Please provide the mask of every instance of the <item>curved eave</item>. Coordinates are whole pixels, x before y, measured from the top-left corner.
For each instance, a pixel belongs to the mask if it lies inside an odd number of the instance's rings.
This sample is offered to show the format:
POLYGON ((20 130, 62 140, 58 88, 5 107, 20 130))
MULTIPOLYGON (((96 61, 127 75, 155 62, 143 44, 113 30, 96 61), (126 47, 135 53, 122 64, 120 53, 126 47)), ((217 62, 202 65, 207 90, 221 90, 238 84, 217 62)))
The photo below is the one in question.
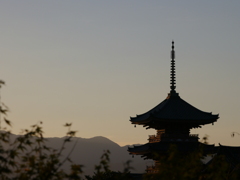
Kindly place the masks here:
POLYGON ((211 115, 212 117, 208 119, 202 119, 195 117, 197 118, 188 119, 178 118, 176 119, 160 118, 152 116, 149 119, 148 123, 151 122, 157 124, 159 123, 164 124, 174 123, 189 124, 193 123, 194 124, 202 125, 211 123, 216 122, 219 117, 217 116, 219 115, 211 115))
POLYGON ((167 102, 168 104, 168 100, 166 99, 160 103, 156 106, 147 112, 140 115, 136 115, 136 117, 130 117, 130 122, 131 120, 132 124, 143 124, 148 122, 151 114, 157 111, 158 111, 164 107, 167 102))
POLYGON ((219 144, 217 153, 217 157, 219 155, 223 155, 226 159, 227 162, 231 164, 232 167, 237 167, 239 165, 240 161, 240 147, 238 146, 224 146, 220 144, 219 144))
POLYGON ((146 154, 150 152, 149 149, 150 151, 149 146, 149 145, 147 142, 147 144, 136 146, 131 147, 133 148, 128 148, 128 152, 133 155, 142 155, 146 154))
POLYGON ((182 118, 176 119, 162 119, 152 116, 147 119, 147 120, 139 122, 137 121, 131 121, 132 124, 141 125, 143 125, 145 127, 155 127, 162 126, 160 127, 168 126, 172 124, 176 124, 175 125, 179 124, 184 125, 184 124, 187 125, 194 127, 200 127, 202 125, 210 124, 216 122, 219 117, 218 115, 212 115, 212 118, 210 119, 180 119, 182 118))
POLYGON ((189 143, 183 142, 158 142, 156 143, 148 143, 143 145, 137 146, 132 147, 134 148, 128 148, 128 152, 133 155, 139 155, 146 156, 147 154, 151 154, 155 152, 167 152, 171 144, 172 144, 176 145, 179 151, 182 152, 191 152, 202 146, 205 153, 216 153, 218 148, 214 144, 210 145, 197 142, 198 143, 193 143, 187 142, 189 143))
POLYGON ((194 123, 200 125, 208 124, 211 123, 216 122, 219 117, 219 115, 217 114, 213 114, 209 112, 205 112, 198 109, 193 106, 182 99, 178 96, 173 96, 175 97, 170 97, 166 99, 149 111, 143 114, 139 115, 135 117, 130 117, 130 120, 132 124, 145 125, 151 123, 188 123, 194 123))
POLYGON ((240 154, 240 146, 227 146, 219 144, 220 145, 216 148, 222 149, 220 150, 224 149, 224 150, 236 152, 240 154))

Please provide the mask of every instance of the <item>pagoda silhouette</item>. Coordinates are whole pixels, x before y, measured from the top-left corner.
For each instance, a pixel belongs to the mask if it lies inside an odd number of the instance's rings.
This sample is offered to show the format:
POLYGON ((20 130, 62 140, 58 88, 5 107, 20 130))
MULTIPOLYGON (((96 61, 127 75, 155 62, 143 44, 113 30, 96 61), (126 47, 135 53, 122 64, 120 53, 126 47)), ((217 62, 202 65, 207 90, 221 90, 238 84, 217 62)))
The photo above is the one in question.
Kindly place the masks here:
POLYGON ((165 155, 169 148, 171 144, 174 144, 179 152, 184 154, 192 152, 201 146, 203 148, 204 154, 215 154, 217 153, 226 154, 230 160, 234 159, 240 162, 240 158, 239 154, 240 150, 240 147, 235 147, 223 146, 219 144, 219 146, 212 145, 206 144, 199 142, 198 134, 190 134, 190 130, 193 128, 200 128, 204 125, 209 124, 213 124, 219 118, 219 114, 214 114, 207 112, 202 111, 196 108, 182 99, 176 91, 175 61, 175 57, 174 42, 172 42, 171 59, 170 94, 169 92, 168 97, 155 107, 145 113, 130 118, 131 123, 135 125, 141 125, 147 129, 153 128, 157 131, 156 135, 149 135, 149 142, 143 145, 129 147, 128 152, 132 155, 140 155, 145 159, 152 159, 156 162, 154 166, 148 166, 146 170, 147 173, 154 173, 158 171, 156 167, 158 162, 155 156, 156 152, 159 155, 165 155), (233 155, 230 158, 229 154, 233 155))

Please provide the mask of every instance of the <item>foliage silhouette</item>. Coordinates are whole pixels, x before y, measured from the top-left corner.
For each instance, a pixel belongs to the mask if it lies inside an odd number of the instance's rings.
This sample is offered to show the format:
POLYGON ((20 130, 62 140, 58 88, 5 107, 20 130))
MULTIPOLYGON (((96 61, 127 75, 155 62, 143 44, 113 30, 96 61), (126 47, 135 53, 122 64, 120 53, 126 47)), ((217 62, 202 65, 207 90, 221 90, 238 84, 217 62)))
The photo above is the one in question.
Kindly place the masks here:
MULTIPOLYGON (((26 129, 22 131, 22 135, 14 139, 11 138, 11 121, 6 118, 8 109, 2 102, 0 105, 0 116, 1 114, 0 123, 0 179, 3 180, 24 180, 29 179, 33 180, 68 179, 82 179, 80 175, 82 174, 82 165, 78 164, 74 164, 69 157, 71 153, 71 151, 61 162, 60 158, 65 147, 67 143, 71 141, 72 137, 74 137, 76 132, 71 130, 71 124, 66 123, 65 125, 68 129, 64 140, 62 146, 59 150, 51 148, 46 145, 46 139, 44 138, 42 126, 41 127, 42 122, 31 126, 31 129, 26 129), (62 165, 67 161, 71 161, 71 168, 70 172, 66 172, 61 169, 62 165), (5 126, 2 126, 1 118, 4 120, 5 126)), ((0 81, 0 88, 5 84, 4 81, 0 81)))
POLYGON ((108 150, 106 150, 103 154, 100 159, 101 159, 99 165, 96 165, 95 167, 95 171, 93 176, 85 176, 87 180, 131 180, 132 178, 130 174, 130 170, 134 169, 130 166, 131 161, 127 161, 125 164, 125 166, 123 172, 118 172, 112 171, 109 169, 110 157, 109 159, 110 151, 108 150))

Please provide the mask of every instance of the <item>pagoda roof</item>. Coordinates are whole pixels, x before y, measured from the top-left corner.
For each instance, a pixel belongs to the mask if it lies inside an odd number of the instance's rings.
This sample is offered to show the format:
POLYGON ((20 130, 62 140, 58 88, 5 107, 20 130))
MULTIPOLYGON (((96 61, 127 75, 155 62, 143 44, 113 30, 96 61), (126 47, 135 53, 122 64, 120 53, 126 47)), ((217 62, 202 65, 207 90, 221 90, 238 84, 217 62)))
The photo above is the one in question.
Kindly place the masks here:
POLYGON ((168 124, 170 123, 193 124, 197 126, 211 123, 216 122, 218 118, 219 118, 217 113, 217 115, 213 115, 212 113, 202 111, 196 108, 182 99, 178 94, 174 92, 170 92, 168 96, 168 97, 155 107, 150 110, 144 114, 138 115, 135 117, 131 117, 130 120, 132 124, 136 124, 148 126, 154 126, 150 124, 168 124))
POLYGON ((218 151, 215 157, 220 156, 218 155, 223 155, 228 163, 230 164, 230 167, 233 171, 234 169, 236 170, 237 168, 239 172, 240 168, 239 166, 240 162, 240 146, 224 146, 220 144, 219 143, 218 151))
POLYGON ((170 80, 171 78, 170 84, 171 84, 170 88, 171 90, 167 98, 155 107, 144 114, 138 115, 135 117, 131 117, 130 120, 133 124, 138 124, 146 126, 149 128, 163 129, 173 123, 177 126, 181 124, 185 126, 192 127, 199 127, 202 125, 211 123, 216 122, 219 117, 211 113, 202 111, 196 108, 182 99, 180 97, 175 91, 176 87, 175 66, 175 57, 174 42, 172 42, 171 61, 171 75, 170 80))
POLYGON ((230 165, 229 167, 232 172, 236 170, 239 171, 240 169, 239 170, 240 156, 240 146, 224 146, 220 144, 218 145, 220 146, 216 147, 217 150, 216 155, 206 164, 208 165, 212 163, 214 159, 218 157, 219 156, 223 156, 228 164, 230 165))
POLYGON ((218 151, 218 147, 216 147, 213 145, 204 144, 199 142, 165 142, 159 141, 161 142, 153 143, 148 143, 143 145, 130 147, 128 148, 128 152, 133 155, 151 156, 153 154, 151 153, 157 152, 164 153, 168 152, 169 149, 171 145, 176 145, 177 148, 179 152, 186 153, 192 152, 198 148, 199 148, 202 146, 205 153, 215 153, 218 151))

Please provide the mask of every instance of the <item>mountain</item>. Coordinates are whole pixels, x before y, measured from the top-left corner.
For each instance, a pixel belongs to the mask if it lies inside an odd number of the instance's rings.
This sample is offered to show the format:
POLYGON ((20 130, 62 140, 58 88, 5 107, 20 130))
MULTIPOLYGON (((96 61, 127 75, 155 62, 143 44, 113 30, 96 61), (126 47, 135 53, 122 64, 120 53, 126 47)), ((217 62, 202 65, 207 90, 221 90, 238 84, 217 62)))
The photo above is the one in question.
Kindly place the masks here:
MULTIPOLYGON (((110 155, 110 169, 116 171, 123 171, 124 167, 124 163, 130 160, 132 161, 131 166, 134 168, 133 173, 142 173, 146 170, 146 165, 153 165, 152 161, 148 160, 146 161, 141 158, 136 156, 132 157, 127 150, 128 146, 120 146, 116 143, 106 138, 101 136, 91 138, 87 139, 86 138, 74 137, 71 142, 66 144, 66 147, 63 152, 63 159, 70 151, 74 147, 74 149, 70 156, 74 163, 78 163, 84 165, 84 170, 83 168, 85 174, 92 174, 94 171, 94 167, 99 164, 101 155, 103 154, 104 150, 109 150, 111 154, 110 155), (76 144, 75 148, 74 146, 75 142, 76 144)), ((47 138, 47 144, 51 147, 56 149, 60 149, 64 139, 64 138, 47 138)), ((63 167, 64 169, 70 166, 67 162, 63 167)))

